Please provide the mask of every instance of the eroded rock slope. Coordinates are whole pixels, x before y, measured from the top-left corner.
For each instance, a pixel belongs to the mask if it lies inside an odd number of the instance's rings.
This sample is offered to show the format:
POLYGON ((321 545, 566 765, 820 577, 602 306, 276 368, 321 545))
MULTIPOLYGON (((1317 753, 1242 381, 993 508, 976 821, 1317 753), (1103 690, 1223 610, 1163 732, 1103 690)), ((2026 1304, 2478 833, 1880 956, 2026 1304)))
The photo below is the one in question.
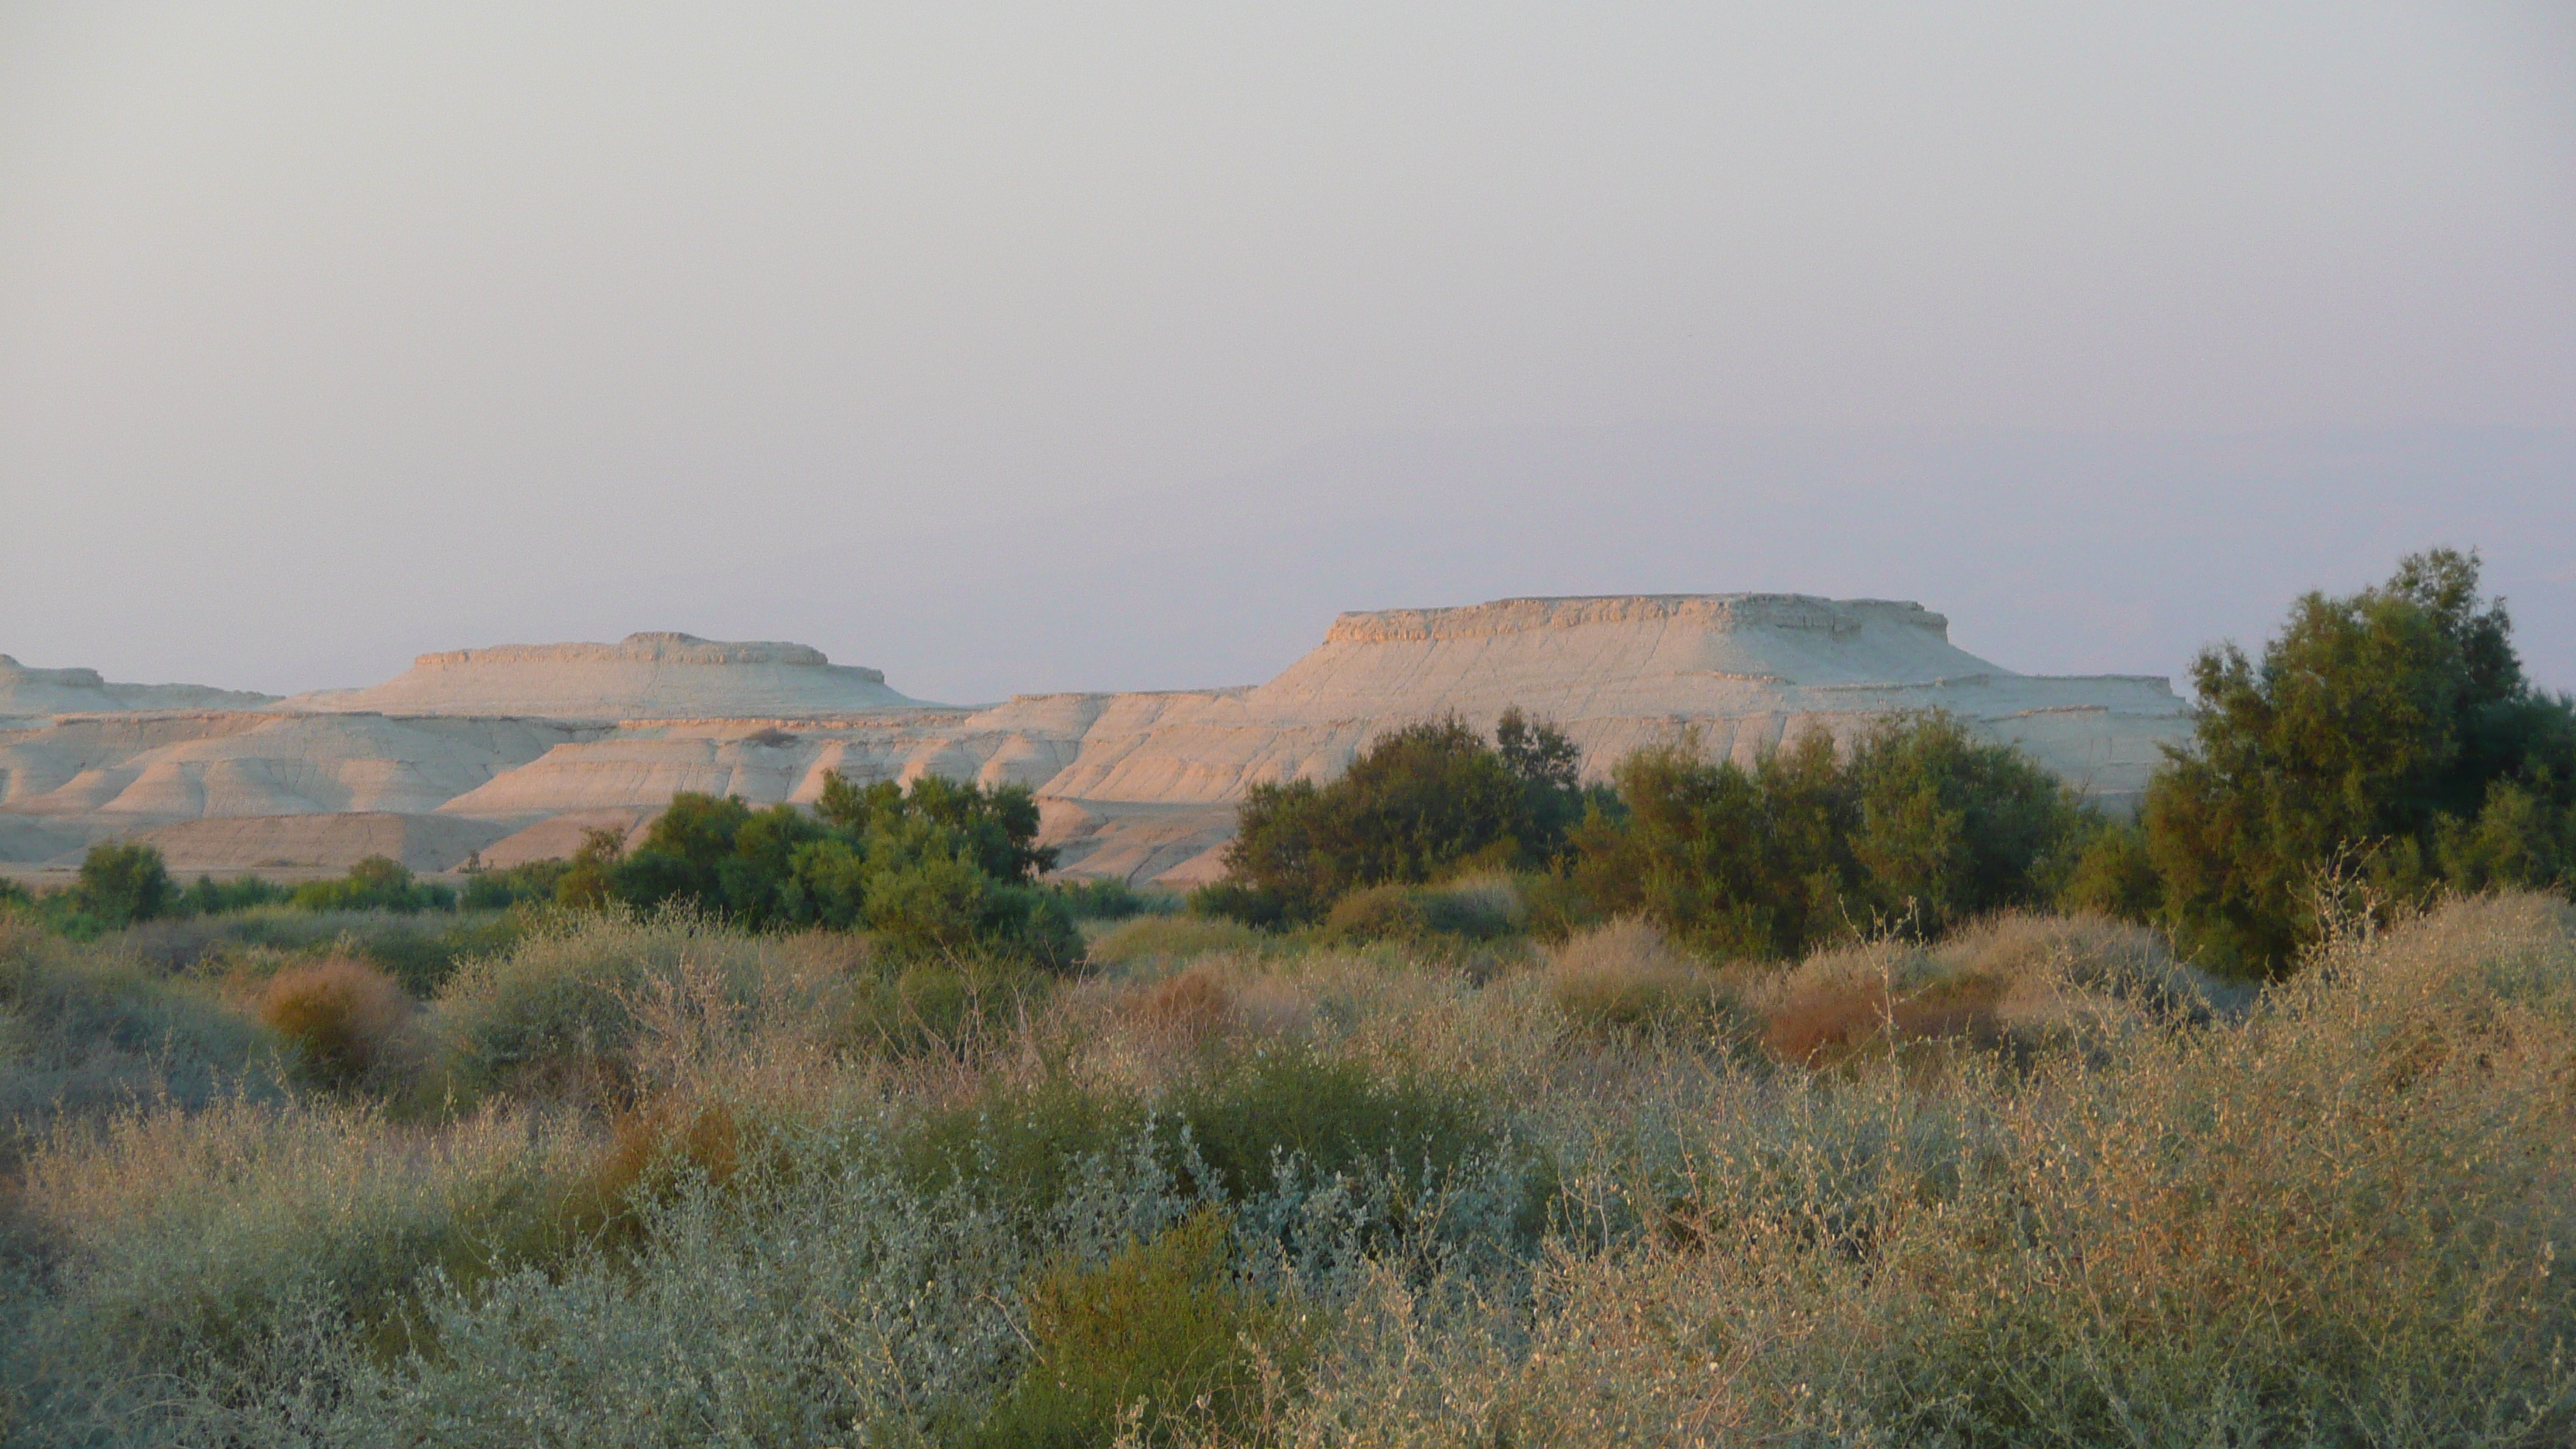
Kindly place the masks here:
POLYGON ((877 671, 835 665, 805 646, 637 634, 616 645, 514 646, 429 655, 387 684, 229 709, 95 708, 0 724, 0 859, 68 865, 91 840, 129 833, 157 839, 192 869, 336 869, 367 853, 400 853, 418 869, 448 869, 473 852, 494 864, 565 854, 588 828, 640 829, 677 790, 737 794, 754 803, 813 801, 827 774, 906 781, 926 773, 1032 787, 1069 873, 1186 885, 1213 877, 1242 792, 1263 781, 1332 778, 1374 734, 1398 724, 1451 713, 1486 728, 1510 705, 1556 721, 1583 748, 1586 773, 1597 778, 1628 750, 1694 733, 1707 751, 1745 760, 1816 731, 1844 741, 1890 711, 1941 708, 2025 749, 2080 788, 2117 806, 2135 797, 2165 743, 2188 733, 2186 709, 2161 677, 2016 675, 1952 646, 1944 617, 1911 603, 1782 595, 1691 595, 1507 600, 1471 607, 1344 614, 1316 650, 1259 687, 1161 693, 1034 695, 975 710, 925 704, 894 692, 877 671))

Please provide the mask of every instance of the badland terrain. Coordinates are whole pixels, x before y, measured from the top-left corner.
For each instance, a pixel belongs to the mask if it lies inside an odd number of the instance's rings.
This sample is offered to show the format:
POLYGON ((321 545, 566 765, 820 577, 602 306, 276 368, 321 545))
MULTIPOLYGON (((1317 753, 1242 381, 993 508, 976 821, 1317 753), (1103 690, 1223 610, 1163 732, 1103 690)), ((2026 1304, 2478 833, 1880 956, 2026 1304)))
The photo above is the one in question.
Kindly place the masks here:
POLYGON ((1770 594, 1515 598, 1471 606, 1341 614, 1318 647, 1263 685, 1172 692, 1035 694, 973 707, 908 698, 875 669, 835 664, 808 646, 638 632, 615 644, 510 645, 424 654, 403 674, 373 686, 281 697, 190 685, 118 685, 82 668, 31 668, 0 654, 0 869, 34 882, 69 877, 91 845, 114 838, 148 841, 178 870, 294 877, 332 873, 379 855, 426 874, 568 856, 592 829, 640 837, 675 792, 735 795, 754 805, 815 802, 828 775, 907 784, 925 774, 1033 789, 1063 876, 1187 888, 1217 877, 1243 793, 1259 783, 1335 777, 1372 738, 1406 723, 1452 715, 1485 730, 1512 706, 1555 723, 1581 750, 1584 777, 1598 781, 1629 751, 1696 732, 1706 752, 1744 762, 1820 731, 1846 741, 1888 714, 1938 708, 2029 756, 2115 811, 2134 801, 2167 744, 2189 736, 2186 707, 2162 677, 2021 675, 1953 646, 1946 617, 1917 603, 1770 594))

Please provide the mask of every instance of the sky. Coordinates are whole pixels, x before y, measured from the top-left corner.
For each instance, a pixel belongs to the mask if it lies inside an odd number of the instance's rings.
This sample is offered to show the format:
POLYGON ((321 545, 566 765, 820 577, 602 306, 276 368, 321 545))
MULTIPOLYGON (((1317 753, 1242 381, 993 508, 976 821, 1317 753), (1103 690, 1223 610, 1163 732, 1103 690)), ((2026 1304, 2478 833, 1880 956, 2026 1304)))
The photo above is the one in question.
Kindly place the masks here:
POLYGON ((808 641, 923 698, 1251 682, 1284 668, 1342 610, 1564 592, 1784 590, 1921 599, 1972 649, 2022 671, 2177 673, 2212 638, 2260 639, 2300 590, 2360 588, 2423 545, 2480 547, 2538 678, 2576 689, 2576 8, 2562 4, 1668 5, 63 5, 0 5, 0 649, 27 663, 284 692, 387 678, 423 650, 664 630, 808 641))

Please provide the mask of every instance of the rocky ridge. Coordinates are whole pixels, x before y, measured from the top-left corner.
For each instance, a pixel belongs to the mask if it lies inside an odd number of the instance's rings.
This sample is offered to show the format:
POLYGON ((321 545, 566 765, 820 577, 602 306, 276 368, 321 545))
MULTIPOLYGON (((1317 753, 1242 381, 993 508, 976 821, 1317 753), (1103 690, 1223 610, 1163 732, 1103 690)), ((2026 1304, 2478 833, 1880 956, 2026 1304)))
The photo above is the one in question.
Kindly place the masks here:
MULTIPOLYGON (((1032 787, 1069 873, 1184 886, 1213 877, 1242 792, 1262 781, 1332 778, 1379 731, 1450 712, 1483 728, 1513 704, 1564 727, 1596 779, 1630 749, 1695 733, 1703 749, 1745 761, 1816 731, 1844 740, 1892 711, 1940 707, 2025 750, 2080 788, 2114 806, 2135 797, 2164 744, 2188 733, 2186 709, 2161 677, 2017 675, 1952 646, 1944 617, 1913 603, 1740 594, 1503 600, 1471 607, 1342 614, 1319 647, 1261 686, 1159 693, 1031 695, 973 710, 926 704, 892 691, 879 671, 836 665, 806 646, 640 633, 617 644, 509 646, 425 655, 384 685, 219 708, 88 707, 0 725, 0 861, 62 869, 95 839, 129 833, 159 840, 191 869, 331 869, 369 853, 399 853, 418 870, 450 869, 472 851, 495 865, 568 853, 587 828, 639 830, 676 790, 737 794, 754 803, 813 801, 828 773, 905 782, 923 773, 1032 787)), ((141 687, 97 685, 84 700, 141 687)))

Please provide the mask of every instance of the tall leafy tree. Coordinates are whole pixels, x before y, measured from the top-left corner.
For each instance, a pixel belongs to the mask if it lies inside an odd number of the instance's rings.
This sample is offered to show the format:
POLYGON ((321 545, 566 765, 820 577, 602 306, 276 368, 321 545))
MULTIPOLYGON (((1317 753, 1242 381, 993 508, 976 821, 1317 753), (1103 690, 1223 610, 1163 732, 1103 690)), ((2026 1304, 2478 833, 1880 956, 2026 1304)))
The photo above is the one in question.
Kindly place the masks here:
POLYGON ((2258 973, 2283 970, 2316 932, 2320 879, 2339 869, 2373 880, 2386 896, 2414 895, 2447 878, 2466 884, 2548 884, 2563 871, 2576 775, 2576 710, 2530 686, 2511 644, 2511 623, 2503 601, 2480 596, 2478 556, 2439 548, 2405 558, 2387 583, 2343 598, 2307 593, 2257 660, 2230 642, 2202 651, 2191 669, 2199 711, 2190 748, 2174 751, 2151 783, 2141 812, 2147 857, 2162 885, 2162 914, 2216 963, 2258 973))
POLYGON ((176 890, 158 849, 142 842, 111 842, 92 847, 85 855, 72 893, 78 910, 102 925, 118 927, 160 916, 172 905, 176 890))
POLYGON ((1706 951, 1741 958, 1790 958, 1846 920, 1860 872, 1848 845, 1860 814, 1853 782, 1838 760, 1832 739, 1817 733, 1764 756, 1748 769, 1729 760, 1708 761, 1695 734, 1671 745, 1640 750, 1621 761, 1612 775, 1625 819, 1594 811, 1577 834, 1572 877, 1583 895, 1604 912, 1642 912, 1706 951))
POLYGON ((1733 957, 1783 959, 1876 920, 1939 931, 1975 915, 2046 900, 2072 844, 2095 826, 2062 783, 2010 746, 1978 739, 1953 717, 1933 712, 1885 720, 1859 738, 1846 756, 1824 734, 1811 734, 1746 766, 1705 758, 1696 738, 1629 756, 1613 774, 1626 819, 1592 815, 1578 835, 1575 882, 1599 909, 1647 913, 1704 949, 1733 957))
POLYGON ((1026 787, 984 788, 924 775, 907 790, 889 781, 858 786, 833 773, 813 813, 783 804, 756 811, 737 798, 678 793, 632 852, 614 832, 593 832, 560 879, 557 899, 571 905, 648 905, 680 899, 756 928, 812 926, 871 929, 889 946, 917 953, 999 949, 1060 966, 1080 957, 1080 938, 1062 904, 1034 886, 1036 875, 1054 864, 1056 852, 1034 844, 1040 815, 1026 787))
POLYGON ((1296 919, 1319 917, 1336 897, 1352 890, 1383 884, 1425 882, 1470 865, 1523 866, 1544 863, 1560 846, 1582 808, 1577 779, 1578 750, 1559 730, 1512 710, 1504 715, 1497 745, 1454 716, 1405 726, 1380 736, 1359 753, 1343 776, 1326 785, 1302 780, 1254 786, 1239 809, 1237 837, 1228 850, 1228 899, 1251 916, 1296 919))

